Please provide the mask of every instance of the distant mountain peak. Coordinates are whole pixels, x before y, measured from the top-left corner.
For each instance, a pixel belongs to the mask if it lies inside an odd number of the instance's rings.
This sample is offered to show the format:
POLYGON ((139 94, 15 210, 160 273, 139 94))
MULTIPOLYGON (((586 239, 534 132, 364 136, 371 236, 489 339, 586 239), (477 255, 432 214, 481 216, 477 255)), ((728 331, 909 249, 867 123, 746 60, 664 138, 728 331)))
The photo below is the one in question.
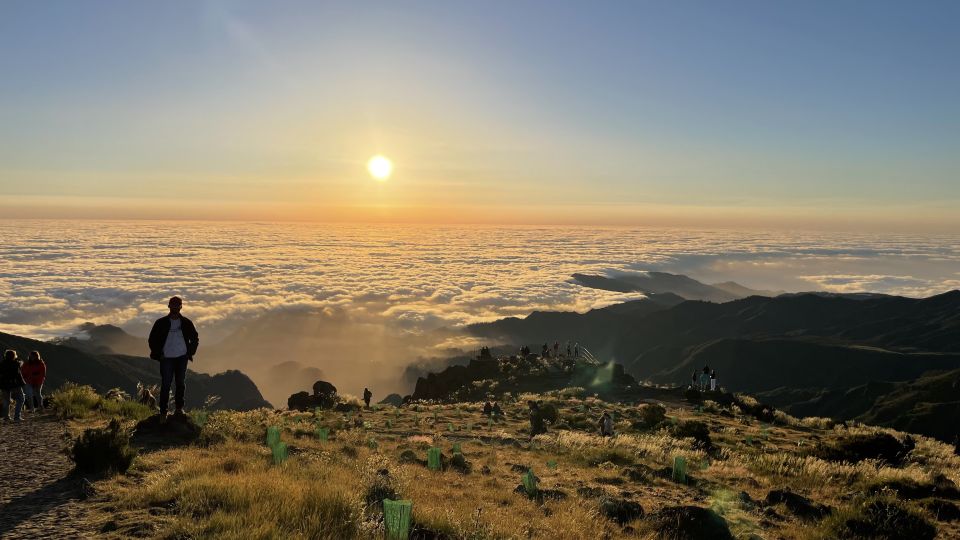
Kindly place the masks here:
POLYGON ((576 283, 586 287, 617 292, 638 292, 646 294, 664 294, 671 293, 688 300, 698 300, 722 303, 750 296, 776 296, 783 291, 765 291, 752 289, 731 281, 711 285, 703 283, 686 275, 655 271, 640 271, 638 272, 619 272, 606 276, 576 273, 572 276, 576 283))

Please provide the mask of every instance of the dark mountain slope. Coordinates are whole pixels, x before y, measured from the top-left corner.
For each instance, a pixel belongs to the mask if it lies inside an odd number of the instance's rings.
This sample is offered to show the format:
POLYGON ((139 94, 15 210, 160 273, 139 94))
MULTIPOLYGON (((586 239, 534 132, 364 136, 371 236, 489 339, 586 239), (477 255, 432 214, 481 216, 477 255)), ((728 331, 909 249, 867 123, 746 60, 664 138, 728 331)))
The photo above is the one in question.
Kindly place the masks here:
MULTIPOLYGON (((101 393, 113 388, 120 388, 131 394, 135 393, 137 381, 148 385, 160 383, 159 371, 157 362, 148 358, 111 354, 96 354, 57 344, 43 342, 0 332, 0 348, 17 350, 22 359, 32 350, 38 350, 46 362, 48 372, 45 387, 51 390, 68 381, 92 386, 101 393)), ((199 374, 188 369, 187 376, 186 407, 191 408, 202 406, 207 396, 216 395, 221 398, 214 408, 245 410, 271 406, 263 398, 256 386, 247 376, 238 371, 228 371, 215 375, 199 374)))
POLYGON ((692 371, 707 365, 718 372, 718 377, 724 386, 752 393, 767 391, 783 387, 795 388, 844 389, 861 385, 868 381, 903 381, 916 378, 928 371, 960 368, 960 353, 903 353, 868 347, 825 343, 799 339, 721 339, 695 348, 677 367, 664 373, 662 377, 667 380, 682 380, 689 377, 692 371))

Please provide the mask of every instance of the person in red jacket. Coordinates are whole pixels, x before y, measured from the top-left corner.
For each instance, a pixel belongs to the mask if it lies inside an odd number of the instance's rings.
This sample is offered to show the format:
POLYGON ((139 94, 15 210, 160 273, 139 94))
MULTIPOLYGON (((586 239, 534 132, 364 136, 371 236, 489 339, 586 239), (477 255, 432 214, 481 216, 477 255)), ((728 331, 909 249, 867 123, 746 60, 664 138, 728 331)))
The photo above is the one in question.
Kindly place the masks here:
POLYGON ((35 412, 39 408, 44 408, 43 400, 42 389, 46 374, 46 365, 38 351, 32 351, 29 355, 27 362, 22 365, 21 369, 21 373, 25 382, 26 403, 28 408, 31 412, 35 412))

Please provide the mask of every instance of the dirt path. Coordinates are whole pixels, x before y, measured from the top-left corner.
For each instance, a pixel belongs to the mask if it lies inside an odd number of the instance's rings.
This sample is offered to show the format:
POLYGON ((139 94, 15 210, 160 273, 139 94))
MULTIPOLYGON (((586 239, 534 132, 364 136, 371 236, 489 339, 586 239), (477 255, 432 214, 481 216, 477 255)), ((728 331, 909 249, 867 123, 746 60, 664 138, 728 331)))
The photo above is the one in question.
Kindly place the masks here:
POLYGON ((63 424, 49 415, 31 415, 25 412, 26 421, 18 423, 0 423, 0 447, 3 456, 0 460, 0 539, 93 538, 96 532, 89 531, 84 519, 85 512, 82 501, 82 480, 69 474, 73 467, 72 460, 62 451, 72 443, 63 424))

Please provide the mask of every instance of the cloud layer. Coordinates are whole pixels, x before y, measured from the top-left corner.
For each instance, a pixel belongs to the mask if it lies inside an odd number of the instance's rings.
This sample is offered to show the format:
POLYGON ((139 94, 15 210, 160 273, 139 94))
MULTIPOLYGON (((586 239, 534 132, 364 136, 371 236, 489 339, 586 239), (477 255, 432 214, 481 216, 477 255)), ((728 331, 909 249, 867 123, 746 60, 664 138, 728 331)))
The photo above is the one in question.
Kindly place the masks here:
MULTIPOLYGON (((922 297, 960 287, 960 242, 957 237, 886 236, 651 229, 222 223, 50 221, 0 221, 0 331, 42 339, 77 333, 80 323, 115 324, 136 335, 145 336, 153 320, 165 313, 166 299, 175 294, 185 298, 185 311, 201 328, 203 347, 194 369, 212 372, 238 368, 251 375, 269 401, 281 407, 292 392, 309 389, 314 379, 325 377, 346 392, 358 394, 369 384, 378 396, 413 390, 404 368, 476 348, 480 344, 445 328, 509 316, 524 316, 535 310, 585 310, 638 297, 582 287, 572 282, 571 274, 655 270, 682 273, 708 283, 733 280, 750 287, 773 290, 871 291, 922 297)), ((144 348, 123 353, 147 354, 144 348)))
POLYGON ((731 279, 756 288, 795 290, 871 291, 921 296, 960 287, 960 241, 957 237, 689 231, 661 229, 490 227, 222 223, 51 221, 0 221, 0 330, 43 338, 73 332, 82 321, 115 324, 142 335, 154 318, 163 314, 166 298, 177 293, 186 299, 186 312, 218 336, 227 335, 233 322, 279 309, 342 309, 360 316, 383 317, 400 329, 415 331, 530 313, 534 310, 583 310, 621 301, 631 296, 580 287, 569 280, 572 273, 654 269, 685 273, 709 283, 731 279))

